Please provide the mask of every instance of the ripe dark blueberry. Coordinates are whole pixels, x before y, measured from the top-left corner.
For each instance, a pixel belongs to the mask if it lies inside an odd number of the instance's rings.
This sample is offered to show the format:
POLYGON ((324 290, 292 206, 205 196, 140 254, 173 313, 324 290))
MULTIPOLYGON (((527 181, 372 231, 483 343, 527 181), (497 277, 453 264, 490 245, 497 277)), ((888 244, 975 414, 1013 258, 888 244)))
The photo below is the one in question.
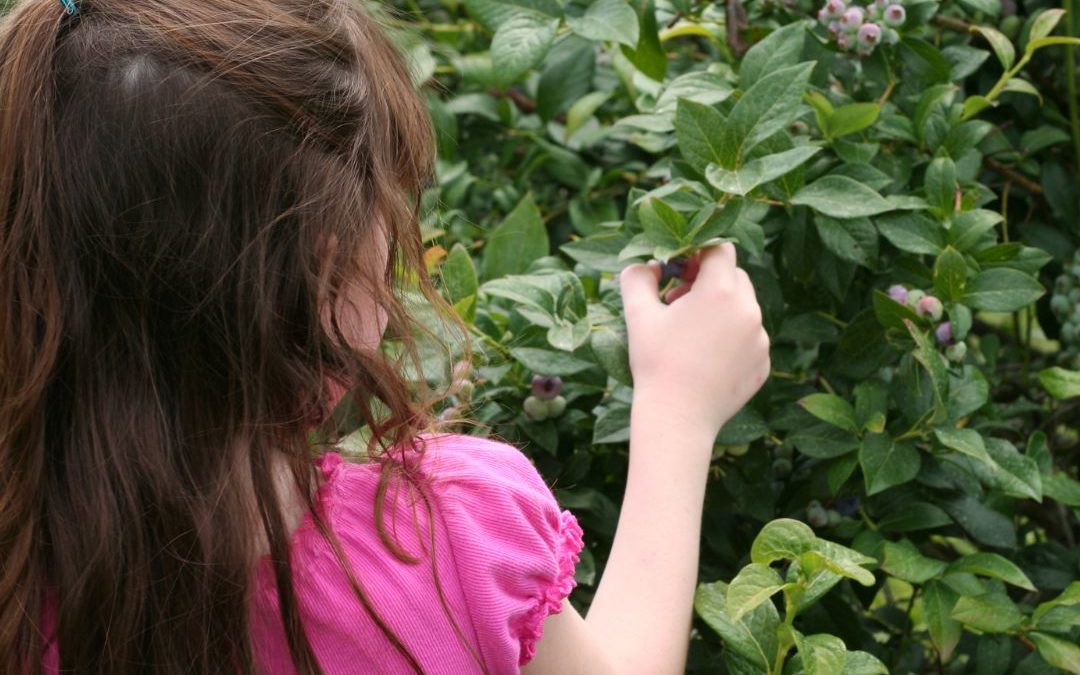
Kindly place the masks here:
POLYGON ((852 517, 857 514, 861 503, 859 497, 851 495, 843 496, 837 499, 834 506, 837 512, 846 517, 852 517))
POLYGON ((688 263, 687 258, 675 258, 661 264, 661 286, 666 286, 672 279, 681 279, 687 271, 688 263))
POLYGON ((563 383, 560 377, 556 376, 549 376, 535 375, 532 381, 532 395, 541 400, 545 401, 549 401, 558 396, 562 390, 563 383))

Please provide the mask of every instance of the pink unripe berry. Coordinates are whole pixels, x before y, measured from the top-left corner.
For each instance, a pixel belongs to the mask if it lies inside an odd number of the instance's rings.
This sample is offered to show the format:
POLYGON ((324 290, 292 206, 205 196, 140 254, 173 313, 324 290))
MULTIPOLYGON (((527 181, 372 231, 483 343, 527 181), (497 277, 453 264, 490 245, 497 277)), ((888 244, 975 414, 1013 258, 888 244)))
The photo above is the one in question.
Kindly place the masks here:
POLYGON ((897 4, 891 4, 885 9, 884 18, 886 24, 894 28, 902 26, 906 20, 906 12, 904 6, 897 4))
POLYGON ((947 321, 939 324, 935 330, 935 336, 939 344, 947 344, 952 341, 953 336, 951 322, 947 321))
POLYGON ((862 9, 858 7, 851 7, 844 12, 840 19, 840 23, 843 29, 850 32, 856 32, 862 24, 864 17, 864 13, 862 9))
POLYGON ((893 0, 874 0, 873 5, 874 8, 882 12, 888 5, 893 4, 893 0))
POLYGON ((851 39, 849 34, 845 32, 838 32, 836 36, 837 44, 839 48, 846 51, 850 49, 851 45, 851 39))
POLYGON ((845 3, 841 0, 828 0, 824 6, 823 11, 828 20, 839 19, 845 11, 846 7, 845 3))
POLYGON ((878 44, 881 36, 881 27, 873 23, 865 23, 858 29, 858 43, 861 48, 871 50, 878 44))
POLYGON ((835 37, 841 33, 841 27, 839 21, 832 21, 828 24, 827 28, 830 34, 835 37))
POLYGON ((916 311, 919 315, 930 319, 936 321, 940 319, 943 313, 944 309, 943 305, 939 299, 931 295, 927 295, 920 299, 916 305, 916 311))
POLYGON ((818 11, 817 15, 817 19, 819 23, 825 25, 829 23, 829 18, 824 8, 823 8, 818 11))
POLYGON ((902 304, 906 302, 908 297, 908 290, 902 285, 897 284, 889 287, 888 292, 889 297, 895 301, 902 304))

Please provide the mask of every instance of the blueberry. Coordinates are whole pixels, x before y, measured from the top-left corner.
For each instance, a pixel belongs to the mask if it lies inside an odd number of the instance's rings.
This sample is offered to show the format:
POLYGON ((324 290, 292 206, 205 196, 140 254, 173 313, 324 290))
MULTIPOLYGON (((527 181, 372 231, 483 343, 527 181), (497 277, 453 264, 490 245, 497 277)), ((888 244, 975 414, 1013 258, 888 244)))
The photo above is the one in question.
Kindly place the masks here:
POLYGON ((880 41, 882 31, 880 26, 874 23, 864 23, 858 30, 857 38, 859 47, 865 50, 872 50, 880 41))
POLYGON ((772 467, 775 474, 782 477, 787 476, 791 473, 793 466, 792 461, 781 457, 775 459, 773 462, 772 467))
POLYGON ((687 270, 688 262, 686 258, 675 258, 666 262, 661 264, 661 279, 660 284, 663 286, 667 285, 671 280, 677 279, 681 279, 687 270))
POLYGON ((853 517, 858 513, 861 503, 860 497, 851 495, 846 495, 837 499, 834 505, 836 510, 842 515, 846 517, 853 517))
POLYGON ((826 527, 829 523, 828 513, 817 500, 813 500, 807 505, 806 512, 807 520, 810 525, 816 528, 826 527))
POLYGON ((827 522, 830 527, 837 527, 843 520, 843 516, 837 511, 831 509, 827 511, 827 522))
POLYGON ((890 286, 887 292, 890 298, 897 302, 902 304, 906 302, 908 297, 908 291, 904 286, 897 284, 890 286))
POLYGON ((887 25, 894 28, 902 26, 906 20, 906 12, 903 6, 896 4, 891 4, 885 10, 884 15, 884 19, 887 25))
POLYGON ((935 336, 939 344, 947 344, 952 341, 953 337, 951 322, 946 321, 939 324, 935 330, 935 336))
POLYGON ((1068 315, 1068 314, 1072 308, 1072 305, 1067 297, 1063 295, 1054 295, 1051 300, 1050 307, 1054 314, 1060 318, 1068 315))
POLYGON ((914 307, 916 306, 919 300, 926 296, 925 292, 917 289, 909 290, 907 297, 906 302, 909 306, 914 307))
POLYGON ((535 375, 532 380, 532 395, 541 400, 546 401, 550 401, 561 394, 563 383, 559 376, 549 376, 535 375))
POLYGON ((534 396, 528 396, 523 403, 523 410, 527 418, 533 421, 541 421, 547 419, 549 415, 550 406, 548 401, 542 400, 534 396))
POLYGON ((859 7, 849 7, 839 19, 841 26, 844 30, 852 33, 858 31, 863 22, 864 14, 863 9, 859 7))
POLYGON ((919 315, 930 319, 936 321, 942 317, 944 309, 943 305, 939 299, 932 295, 926 295, 918 300, 916 304, 916 311, 919 315))
POLYGON ((741 457, 746 455, 750 447, 748 444, 741 444, 735 445, 726 446, 726 452, 729 456, 736 457, 741 457))

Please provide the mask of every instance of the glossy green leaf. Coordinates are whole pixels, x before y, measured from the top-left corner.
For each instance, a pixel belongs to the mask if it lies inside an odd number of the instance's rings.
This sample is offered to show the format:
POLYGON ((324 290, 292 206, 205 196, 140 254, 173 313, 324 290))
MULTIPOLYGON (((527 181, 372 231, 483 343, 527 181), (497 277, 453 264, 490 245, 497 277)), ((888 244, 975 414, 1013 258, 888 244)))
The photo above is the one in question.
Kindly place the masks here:
POLYGON ((525 273, 533 260, 548 255, 550 244, 546 228, 531 194, 524 197, 514 209, 489 235, 488 241, 485 247, 482 268, 482 276, 486 281, 507 275, 525 273))
POLYGON ((708 181, 719 191, 740 196, 745 196, 758 186, 774 180, 799 167, 821 150, 813 146, 800 146, 789 150, 750 160, 736 170, 728 170, 716 164, 709 165, 706 174, 708 181))
POLYGON ((632 48, 637 46, 639 39, 639 26, 637 13, 623 0, 594 0, 580 16, 566 15, 566 24, 577 34, 590 40, 618 42, 632 48))
POLYGON ((832 425, 853 433, 858 433, 859 429, 856 420, 853 406, 848 402, 834 394, 817 393, 805 397, 799 401, 799 405, 812 415, 832 425))
POLYGON ((867 494, 873 495, 892 487, 906 483, 914 479, 921 465, 921 459, 918 451, 906 443, 896 443, 888 435, 869 433, 865 435, 859 451, 859 461, 862 468, 867 494))
POLYGON ((1067 399, 1080 396, 1080 371, 1073 371, 1058 367, 1053 367, 1042 370, 1038 374, 1039 381, 1049 394, 1056 399, 1067 399))
POLYGON ((752 545, 750 555, 752 562, 766 565, 780 559, 795 559, 804 553, 812 549, 816 538, 812 529, 804 523, 790 519, 777 519, 766 524, 757 535, 752 545))
POLYGON ((947 573, 955 573, 964 572, 1000 580, 1018 587, 1031 591, 1036 590, 1028 576, 1014 563, 998 554, 986 552, 981 552, 964 556, 949 564, 947 573))
POLYGON ((1011 312, 1031 304, 1044 294, 1045 289, 1030 275, 1009 268, 996 268, 983 271, 973 278, 968 285, 964 302, 974 308, 1000 312, 1011 312))
POLYGON ((877 192, 865 185, 845 176, 830 175, 820 178, 799 190, 792 198, 792 204, 805 205, 825 215, 837 218, 854 218, 877 215, 893 209, 892 205, 877 192))
POLYGON ((1003 593, 991 591, 975 597, 967 596, 960 597, 953 608, 951 615, 955 619, 968 626, 987 633, 1003 633, 1019 625, 1024 619, 1024 615, 1010 598, 1003 593))
POLYGON ((747 91, 733 108, 725 124, 720 165, 729 169, 739 167, 746 159, 749 152, 768 137, 785 128, 796 118, 814 63, 805 63, 779 69, 766 74, 747 91))
POLYGON ((1002 66, 1006 70, 1010 69, 1015 62, 1015 51, 1011 42, 1006 36, 996 29, 986 26, 972 26, 971 30, 978 33, 985 38, 990 45, 1002 66))
POLYGON ((727 591, 727 613, 733 620, 737 621, 761 604, 768 601, 776 593, 781 591, 787 585, 776 570, 765 564, 753 563, 744 567, 731 582, 727 591))
POLYGON ((1075 642, 1037 631, 1032 631, 1029 635, 1030 639, 1037 646, 1039 653, 1050 665, 1074 674, 1080 674, 1080 647, 1075 642))
POLYGON ((499 82, 505 85, 510 84, 542 61, 553 43, 559 20, 532 12, 521 12, 510 17, 501 23, 491 43, 491 53, 495 74, 499 82))

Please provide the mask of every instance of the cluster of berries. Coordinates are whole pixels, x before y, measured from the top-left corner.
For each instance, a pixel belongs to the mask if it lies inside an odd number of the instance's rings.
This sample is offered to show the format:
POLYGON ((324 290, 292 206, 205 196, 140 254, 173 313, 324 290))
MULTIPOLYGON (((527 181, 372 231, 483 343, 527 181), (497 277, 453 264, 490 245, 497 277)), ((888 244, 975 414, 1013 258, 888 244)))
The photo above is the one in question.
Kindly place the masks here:
POLYGON ((1073 263, 1055 281, 1053 294, 1050 301, 1050 306, 1055 316, 1061 323, 1060 335, 1061 349, 1059 356, 1060 364, 1073 370, 1080 370, 1080 249, 1074 254, 1073 263))
POLYGON ((900 0, 874 0, 865 7, 845 4, 844 0, 827 0, 826 4, 818 11, 817 20, 826 28, 841 50, 847 52, 853 51, 861 57, 869 56, 881 41, 891 45, 899 41, 900 37, 896 29, 902 26, 907 18, 905 9, 900 0))
POLYGON ((567 401, 561 394, 563 383, 560 377, 536 375, 532 381, 532 394, 526 398, 523 404, 523 410, 527 418, 533 421, 541 421, 562 416, 567 406, 567 401))
POLYGON ((941 321, 944 313, 944 306, 940 299, 923 291, 916 289, 909 290, 901 285, 893 285, 888 290, 888 295, 898 303, 905 304, 912 308, 919 316, 937 324, 934 332, 937 343, 945 347, 945 355, 950 361, 961 362, 966 357, 967 349, 965 342, 957 342, 954 338, 952 325, 951 321, 941 321))

